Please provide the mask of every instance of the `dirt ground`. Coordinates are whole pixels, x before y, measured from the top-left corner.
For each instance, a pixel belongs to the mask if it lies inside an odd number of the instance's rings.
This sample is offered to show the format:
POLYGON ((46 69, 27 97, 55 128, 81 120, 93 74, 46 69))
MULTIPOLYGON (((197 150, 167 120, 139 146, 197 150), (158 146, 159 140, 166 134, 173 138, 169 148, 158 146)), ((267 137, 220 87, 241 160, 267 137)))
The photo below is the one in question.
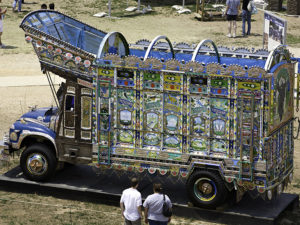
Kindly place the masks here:
MULTIPOLYGON (((106 32, 115 31, 119 31, 125 36, 129 43, 133 43, 140 39, 146 39, 151 40, 158 35, 166 35, 173 42, 199 43, 202 39, 211 39, 218 45, 222 45, 230 47, 240 46, 250 48, 262 48, 263 15, 262 11, 253 16, 252 29, 252 35, 245 38, 241 38, 241 21, 238 22, 238 37, 234 39, 226 37, 227 25, 226 21, 206 22, 200 22, 194 19, 193 14, 189 15, 178 15, 168 7, 154 7, 155 13, 148 15, 132 16, 116 19, 111 19, 105 18, 101 19, 90 16, 95 13, 106 10, 105 1, 101 1, 85 0, 81 1, 69 0, 57 0, 55 2, 59 10, 77 18, 106 32)), ((20 13, 12 13, 10 8, 5 18, 4 23, 3 43, 7 45, 7 49, 0 49, 0 77, 14 76, 16 80, 18 76, 42 76, 37 58, 33 53, 32 47, 24 41, 24 32, 18 27, 24 15, 28 12, 35 9, 39 9, 39 4, 24 0, 28 3, 23 6, 24 12, 20 13)), ((29 86, 25 87, 0 87, 0 139, 9 128, 14 121, 19 118, 21 114, 27 111, 29 106, 39 105, 37 107, 48 106, 54 103, 48 86, 29 86)), ((283 16, 288 22, 288 39, 292 42, 287 44, 291 46, 297 57, 300 57, 300 40, 298 43, 300 26, 300 18, 283 16)), ((300 194, 300 140, 295 140, 295 164, 294 181, 285 192, 300 194)), ((300 209, 295 212, 287 214, 281 224, 300 224, 300 209)), ((33 201, 37 196, 29 196, 28 198, 21 195, 1 192, 0 197, 7 196, 33 201)), ((209 223, 199 221, 195 223, 190 221, 177 219, 172 224, 207 224, 209 223)), ((13 207, 0 205, 0 216, 3 216, 3 208, 7 216, 10 211, 14 211, 13 207)), ((59 200, 49 200, 49 198, 39 196, 39 201, 53 203, 59 200)), ((5 6, 10 7, 12 1, 3 0, 1 6, 5 6)), ((24 210, 26 206, 22 205, 15 206, 16 207, 24 210)), ((9 224, 2 221, 11 221, 10 220, 0 220, 0 224, 9 224)), ((17 223, 11 224, 24 224, 19 218, 17 223)), ((77 203, 64 202, 60 204, 75 204, 77 203)), ((11 217, 18 216, 12 213, 11 217)), ((51 2, 46 0, 45 3, 51 2)))

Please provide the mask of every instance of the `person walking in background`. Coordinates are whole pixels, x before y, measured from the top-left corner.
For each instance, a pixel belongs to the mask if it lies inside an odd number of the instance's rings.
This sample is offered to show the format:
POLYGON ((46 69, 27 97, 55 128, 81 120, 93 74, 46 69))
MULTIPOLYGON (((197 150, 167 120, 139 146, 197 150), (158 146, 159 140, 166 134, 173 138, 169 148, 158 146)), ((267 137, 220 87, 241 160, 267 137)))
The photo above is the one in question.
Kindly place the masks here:
POLYGON ((22 0, 14 0, 12 7, 14 13, 16 8, 17 2, 18 4, 18 12, 21 12, 22 4, 22 0))
POLYGON ((132 178, 131 181, 131 188, 124 190, 121 197, 120 204, 122 215, 123 216, 125 220, 124 225, 141 225, 142 211, 141 209, 142 205, 142 200, 141 193, 137 190, 138 184, 138 179, 136 178, 132 178))
POLYGON ((55 4, 54 3, 50 3, 49 5, 49 9, 52 10, 56 9, 55 8, 55 4))
MULTIPOLYGON (((243 36, 247 35, 245 34, 250 35, 251 27, 251 11, 249 11, 248 7, 249 1, 251 6, 251 4, 250 0, 243 0, 242 9, 242 34, 243 36), (247 22, 247 33, 245 32, 246 20, 247 22)), ((252 8, 252 7, 253 6, 249 7, 252 8)))
POLYGON ((170 223, 171 217, 167 217, 163 215, 163 205, 165 201, 167 205, 171 210, 172 206, 172 205, 170 200, 168 196, 164 194, 162 194, 162 188, 160 183, 156 183, 154 184, 153 185, 153 190, 154 194, 148 196, 145 201, 143 205, 145 209, 145 224, 149 223, 149 225, 167 225, 169 221, 170 223))
POLYGON ((47 5, 46 4, 42 4, 41 7, 41 9, 47 9, 47 5))
POLYGON ((228 24, 228 32, 227 37, 231 38, 232 37, 236 38, 236 31, 237 27, 236 22, 239 10, 240 0, 226 0, 226 6, 225 15, 227 16, 228 24), (233 35, 232 32, 232 28, 233 30, 233 35))
MULTIPOLYGON (((3 23, 4 15, 6 14, 7 10, 6 8, 2 9, 0 5, 0 48, 4 48, 5 47, 2 42, 1 39, 1 38, 3 31, 3 23)), ((0 4, 2 1, 3 0, 0 0, 0 4)))

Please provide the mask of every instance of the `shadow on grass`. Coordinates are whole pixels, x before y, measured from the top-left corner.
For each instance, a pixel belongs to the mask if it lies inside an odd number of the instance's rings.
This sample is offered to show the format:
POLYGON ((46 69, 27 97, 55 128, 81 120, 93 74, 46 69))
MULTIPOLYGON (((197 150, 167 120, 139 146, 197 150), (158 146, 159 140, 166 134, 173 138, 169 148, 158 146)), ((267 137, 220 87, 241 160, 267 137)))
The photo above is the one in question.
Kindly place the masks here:
POLYGON ((23 2, 25 3, 21 3, 24 4, 40 4, 36 2, 23 2))
POLYGON ((7 45, 3 48, 1 49, 15 49, 19 47, 7 45))
POLYGON ((254 37, 262 36, 262 34, 256 33, 251 33, 250 36, 256 36, 254 37))
POLYGON ((19 12, 15 12, 18 13, 28 13, 33 11, 31 10, 22 10, 19 12))

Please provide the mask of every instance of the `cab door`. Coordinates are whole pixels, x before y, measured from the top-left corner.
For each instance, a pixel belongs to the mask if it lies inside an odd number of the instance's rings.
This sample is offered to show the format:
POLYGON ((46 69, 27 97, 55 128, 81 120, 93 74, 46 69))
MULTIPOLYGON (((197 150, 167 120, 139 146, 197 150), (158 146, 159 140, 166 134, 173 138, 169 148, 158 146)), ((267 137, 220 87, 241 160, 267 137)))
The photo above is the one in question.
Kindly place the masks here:
POLYGON ((64 100, 61 109, 61 114, 60 125, 58 134, 57 141, 59 160, 74 163, 90 163, 92 159, 92 93, 92 89, 82 86, 72 82, 67 82, 65 91, 64 100))
POLYGON ((62 120, 63 126, 63 137, 73 139, 74 141, 75 137, 75 127, 77 114, 76 109, 77 109, 76 98, 76 86, 74 85, 68 85, 67 87, 66 94, 64 99, 63 112, 63 122, 62 120))

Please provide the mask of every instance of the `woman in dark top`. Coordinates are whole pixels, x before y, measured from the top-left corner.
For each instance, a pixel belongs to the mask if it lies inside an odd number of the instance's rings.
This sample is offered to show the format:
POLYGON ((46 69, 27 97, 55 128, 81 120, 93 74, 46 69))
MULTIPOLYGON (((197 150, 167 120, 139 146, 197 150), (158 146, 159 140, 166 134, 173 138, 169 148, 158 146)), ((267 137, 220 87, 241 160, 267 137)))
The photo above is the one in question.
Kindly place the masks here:
POLYGON ((242 34, 243 36, 248 35, 250 35, 251 25, 251 13, 248 9, 247 7, 249 3, 250 0, 243 0, 242 9, 242 34), (247 33, 245 32, 246 20, 247 22, 247 27, 248 25, 247 33))

